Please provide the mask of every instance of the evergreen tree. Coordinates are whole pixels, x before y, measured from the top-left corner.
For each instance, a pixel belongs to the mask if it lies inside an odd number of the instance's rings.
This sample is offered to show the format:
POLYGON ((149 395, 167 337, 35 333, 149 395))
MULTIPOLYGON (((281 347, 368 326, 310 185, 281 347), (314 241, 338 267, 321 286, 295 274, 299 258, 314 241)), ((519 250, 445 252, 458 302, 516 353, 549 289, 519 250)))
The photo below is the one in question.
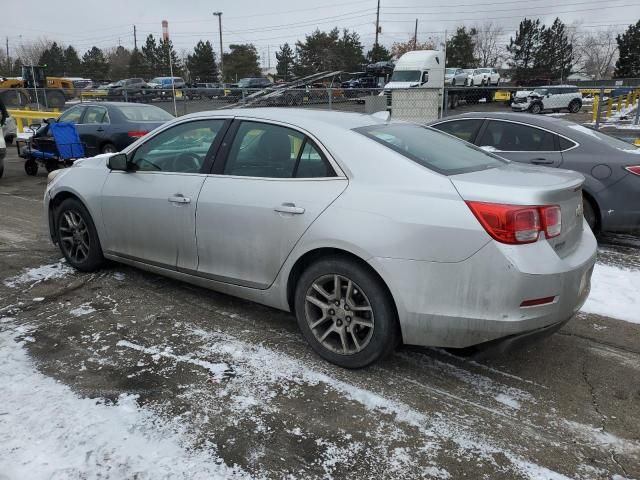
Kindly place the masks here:
POLYGON ((363 53, 363 47, 356 32, 349 32, 346 28, 342 33, 342 37, 337 27, 328 32, 322 32, 318 30, 306 36, 304 42, 296 41, 296 47, 298 62, 296 66, 296 73, 300 75, 306 75, 318 72, 341 70, 351 71, 360 70, 361 66, 365 61, 363 53))
POLYGON ((280 51, 276 52, 277 65, 276 66, 278 76, 282 79, 286 81, 290 81, 293 71, 296 59, 293 50, 288 43, 286 43, 280 47, 280 51))
POLYGON ((614 76, 623 78, 636 77, 640 77, 640 20, 634 25, 630 25, 626 31, 622 35, 618 35, 616 39, 619 51, 619 58, 616 64, 614 76))
POLYGON ((154 37, 150 34, 146 39, 145 43, 142 47, 141 50, 144 61, 142 63, 144 67, 143 71, 140 74, 147 77, 151 77, 159 75, 158 68, 159 61, 158 60, 158 46, 154 37))
POLYGON ((457 28, 456 33, 447 41, 446 48, 446 67, 472 68, 477 65, 476 59, 474 57, 474 37, 477 33, 476 28, 471 28, 468 32, 465 26, 457 28))
POLYGON ((536 75, 547 77, 553 79, 565 79, 571 72, 573 64, 573 47, 568 38, 566 27, 560 19, 556 18, 552 26, 549 28, 542 27, 540 31, 540 44, 534 55, 534 64, 533 69, 536 75))
POLYGON ((182 63, 174 49, 170 39, 166 40, 163 39, 159 42, 156 55, 157 63, 157 72, 153 75, 160 76, 171 76, 171 69, 173 72, 173 76, 178 76, 182 75, 182 63), (171 66, 170 63, 170 58, 171 60, 171 66))
POLYGON ((350 33, 348 29, 344 29, 337 45, 337 54, 338 62, 336 70, 351 71, 360 71, 365 61, 363 49, 358 33, 354 31, 350 33))
POLYGON ((381 44, 373 46, 371 50, 369 50, 366 56, 366 60, 371 63, 374 63, 382 61, 387 61, 391 60, 392 56, 391 52, 381 44))
POLYGON ((65 75, 72 77, 77 77, 82 75, 82 68, 81 61, 78 54, 76 50, 73 46, 68 46, 64 52, 65 66, 65 75))
POLYGON ((405 53, 416 50, 432 50, 436 49, 436 43, 433 39, 429 39, 424 42, 415 42, 413 35, 410 39, 404 42, 394 42, 391 48, 391 53, 392 57, 399 58, 405 53))
POLYGON ((83 55, 82 60, 82 72, 85 77, 101 80, 106 79, 109 69, 109 65, 101 49, 94 46, 83 55))
POLYGON ((513 80, 519 80, 526 79, 536 74, 535 69, 535 62, 540 46, 541 38, 541 34, 545 27, 540 24, 540 19, 533 20, 525 18, 520 24, 517 32, 515 38, 511 37, 507 50, 511 56, 509 64, 513 70, 513 80))
POLYGON ((144 75, 148 72, 148 68, 145 62, 145 59, 143 55, 137 47, 135 47, 130 56, 129 61, 129 66, 128 68, 130 77, 139 77, 144 75))
POLYGON ((198 82, 212 82, 217 80, 219 74, 217 65, 215 59, 215 55, 211 44, 208 40, 205 42, 199 41, 194 48, 194 51, 192 55, 188 55, 186 63, 189 73, 191 81, 198 82))
POLYGON ((55 42, 53 42, 50 47, 43 51, 38 61, 39 65, 46 66, 48 76, 65 76, 65 59, 64 50, 55 42))
POLYGON ((260 76, 261 72, 257 50, 253 44, 233 44, 229 46, 230 52, 224 54, 224 69, 225 81, 229 81, 234 82, 245 77, 253 77, 260 76))

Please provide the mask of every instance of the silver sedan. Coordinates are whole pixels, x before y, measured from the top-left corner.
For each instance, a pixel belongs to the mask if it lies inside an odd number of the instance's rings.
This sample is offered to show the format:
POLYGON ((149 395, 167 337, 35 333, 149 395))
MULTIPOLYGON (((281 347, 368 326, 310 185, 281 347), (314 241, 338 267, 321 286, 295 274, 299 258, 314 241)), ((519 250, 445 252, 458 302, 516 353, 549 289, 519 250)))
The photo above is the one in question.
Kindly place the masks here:
POLYGON ((393 350, 399 342, 418 345, 459 347, 517 340, 554 331, 576 314, 588 294, 596 250, 595 238, 583 220, 581 188, 584 178, 575 172, 516 165, 433 129, 351 113, 267 108, 208 112, 179 117, 147 135, 118 154, 106 154, 78 162, 71 168, 51 173, 44 201, 52 239, 73 267, 91 272, 110 259, 295 313, 302 332, 315 351, 331 362, 350 368, 365 367, 393 350))

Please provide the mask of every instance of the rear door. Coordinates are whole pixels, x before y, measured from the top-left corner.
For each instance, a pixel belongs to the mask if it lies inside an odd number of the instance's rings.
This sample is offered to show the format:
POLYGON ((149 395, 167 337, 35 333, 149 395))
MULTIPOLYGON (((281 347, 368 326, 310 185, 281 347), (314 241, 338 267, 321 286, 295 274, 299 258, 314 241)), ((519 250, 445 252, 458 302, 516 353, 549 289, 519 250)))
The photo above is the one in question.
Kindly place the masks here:
POLYGON ((516 122, 499 120, 488 120, 478 135, 476 145, 486 150, 513 161, 551 167, 560 167, 562 159, 557 135, 549 131, 529 125, 516 122))
POLYGON ((303 132, 276 123, 248 120, 236 120, 223 144, 223 149, 214 166, 214 173, 205 180, 198 202, 196 225, 198 242, 199 274, 219 281, 256 288, 265 289, 272 284, 284 262, 300 238, 317 217, 338 197, 348 184, 348 180, 330 160, 328 154, 318 143, 303 132))

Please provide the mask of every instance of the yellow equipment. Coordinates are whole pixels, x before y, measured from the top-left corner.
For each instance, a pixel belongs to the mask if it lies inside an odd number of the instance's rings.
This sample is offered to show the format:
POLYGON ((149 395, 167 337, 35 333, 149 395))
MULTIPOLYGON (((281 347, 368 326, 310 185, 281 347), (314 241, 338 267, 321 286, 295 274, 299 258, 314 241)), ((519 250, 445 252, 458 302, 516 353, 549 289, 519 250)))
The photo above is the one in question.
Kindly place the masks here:
POLYGON ((10 79, 0 78, 0 96, 7 107, 23 107, 33 104, 52 109, 56 109, 63 108, 67 98, 72 98, 74 95, 74 87, 72 81, 57 77, 51 77, 47 78, 45 67, 41 66, 22 66, 22 79, 10 79))

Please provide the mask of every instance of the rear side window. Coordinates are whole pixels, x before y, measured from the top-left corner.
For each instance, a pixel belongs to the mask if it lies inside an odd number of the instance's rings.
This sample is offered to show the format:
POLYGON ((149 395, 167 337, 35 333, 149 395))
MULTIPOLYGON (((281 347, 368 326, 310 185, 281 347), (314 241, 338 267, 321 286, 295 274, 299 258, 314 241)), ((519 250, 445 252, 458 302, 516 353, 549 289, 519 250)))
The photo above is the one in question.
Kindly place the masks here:
POLYGON ((567 150, 576 146, 576 143, 563 137, 558 137, 560 150, 563 151, 567 150))
POLYGON ((425 167, 445 175, 452 175, 501 166, 508 162, 466 143, 461 142, 433 129, 410 124, 387 124, 362 127, 354 130, 358 132, 425 167))
POLYGON ((555 135, 547 131, 533 127, 517 123, 497 121, 489 121, 485 130, 476 144, 482 147, 489 146, 501 151, 556 151, 554 139, 555 135))
POLYGON ((118 106, 119 111, 129 120, 134 121, 160 121, 162 122, 171 120, 175 117, 165 111, 155 106, 144 106, 137 105, 133 106, 118 106))
POLYGON ((467 120, 458 120, 445 122, 432 126, 434 128, 459 138, 462 140, 472 143, 483 121, 482 119, 471 119, 467 120))
POLYGON ((311 178, 334 177, 335 172, 324 156, 313 142, 303 134, 295 130, 277 125, 258 122, 243 121, 240 125, 233 141, 223 173, 227 175, 269 178, 311 178))

